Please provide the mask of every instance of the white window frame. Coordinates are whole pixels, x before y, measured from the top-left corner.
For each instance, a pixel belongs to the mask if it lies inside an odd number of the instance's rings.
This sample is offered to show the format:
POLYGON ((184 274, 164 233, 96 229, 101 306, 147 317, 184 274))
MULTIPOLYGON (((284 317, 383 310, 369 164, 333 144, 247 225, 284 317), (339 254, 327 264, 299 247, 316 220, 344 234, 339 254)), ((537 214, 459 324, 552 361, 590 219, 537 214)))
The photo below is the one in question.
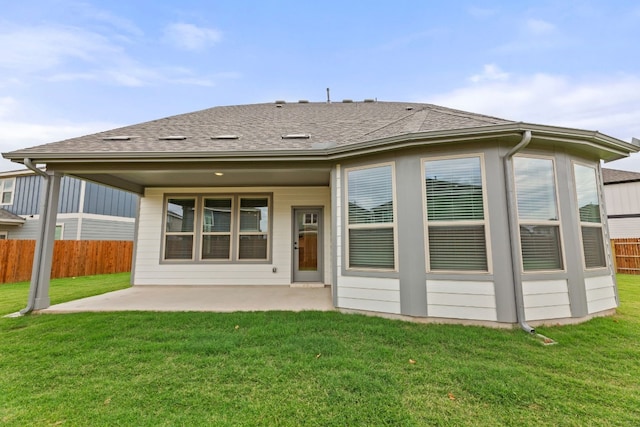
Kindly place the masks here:
POLYGON ((0 178, 0 206, 6 206, 13 205, 16 188, 16 178, 14 177, 12 178, 0 178), (5 182, 12 182, 11 190, 5 190, 5 182), (5 192, 6 193, 10 193, 10 197, 8 202, 3 202, 5 192))
POLYGON ((8 231, 0 231, 0 240, 7 240, 8 238, 8 231))
POLYGON ((562 216, 559 195, 557 170, 555 157, 533 154, 522 153, 514 155, 512 159, 517 157, 522 158, 528 158, 550 160, 552 165, 554 190, 556 207, 558 219, 553 221, 520 219, 520 213, 517 205, 518 197, 518 191, 516 183, 516 168, 514 163, 512 170, 514 172, 512 177, 514 185, 516 212, 518 220, 518 233, 517 237, 520 253, 520 268, 522 274, 559 273, 567 271, 565 252, 565 244, 563 234, 562 216), (522 242, 520 228, 523 225, 558 226, 559 241, 560 247, 560 260, 562 264, 562 269, 540 270, 524 270, 524 258, 522 250, 522 242))
POLYGON ((273 215, 273 193, 257 193, 224 193, 184 194, 166 193, 163 198, 162 243, 160 258, 160 263, 166 264, 177 263, 221 263, 225 264, 248 263, 272 263, 273 215), (231 232, 204 232, 204 199, 231 199, 232 206, 231 219, 231 232), (241 199, 266 199, 268 210, 268 223, 266 232, 250 231, 240 232, 240 207, 241 199), (194 232, 166 232, 168 204, 169 199, 186 200, 195 200, 194 215, 194 232), (230 235, 230 257, 226 259, 202 258, 203 235, 217 235, 230 235), (267 235, 267 249, 266 258, 248 259, 249 258, 240 259, 240 235, 267 235), (166 258, 166 235, 193 235, 192 259, 166 258))
POLYGON ((453 274, 492 274, 493 270, 489 220, 489 212, 487 196, 487 190, 484 153, 468 153, 457 155, 448 155, 442 156, 424 157, 420 159, 421 163, 422 199, 424 244, 426 260, 426 271, 432 273, 453 274), (426 173, 426 162, 431 161, 462 159, 464 158, 480 158, 481 176, 483 199, 483 220, 469 220, 457 221, 453 220, 445 221, 429 221, 427 216, 426 173), (483 225, 485 233, 485 249, 487 266, 487 270, 435 270, 431 269, 430 261, 429 240, 429 226, 466 226, 474 226, 483 225))
POLYGON ((606 245, 607 244, 604 233, 604 214, 602 208, 603 203, 601 189, 599 168, 582 162, 572 161, 572 173, 574 185, 574 190, 577 213, 577 221, 579 226, 578 233, 580 240, 583 268, 588 271, 601 270, 608 268, 606 245), (600 213, 600 223, 586 222, 581 221, 580 216, 577 186, 575 165, 586 167, 593 170, 596 181, 596 189, 598 197, 598 205, 600 213), (599 228, 601 233, 603 246, 602 248, 605 260, 605 265, 596 267, 586 267, 586 255, 584 251, 584 246, 582 230, 583 227, 599 228))
POLYGON ((346 271, 352 271, 383 272, 397 272, 399 263, 398 260, 398 243, 397 220, 397 208, 396 179, 395 162, 385 162, 347 168, 344 169, 345 192, 344 215, 346 228, 345 239, 345 249, 346 271), (377 168, 386 166, 391 166, 391 178, 393 211, 393 223, 354 224, 349 224, 349 172, 377 168), (394 269, 382 268, 350 267, 349 232, 352 229, 387 229, 392 227, 393 233, 394 269))

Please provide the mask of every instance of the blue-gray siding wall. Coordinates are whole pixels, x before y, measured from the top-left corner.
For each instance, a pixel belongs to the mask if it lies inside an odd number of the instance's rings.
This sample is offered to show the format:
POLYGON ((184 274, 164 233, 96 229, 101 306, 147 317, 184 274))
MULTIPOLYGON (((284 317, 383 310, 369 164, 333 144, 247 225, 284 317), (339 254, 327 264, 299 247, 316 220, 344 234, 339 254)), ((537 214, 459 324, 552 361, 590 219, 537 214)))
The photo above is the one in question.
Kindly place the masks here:
POLYGON ((34 175, 29 176, 22 176, 16 177, 16 183, 13 201, 13 205, 3 206, 4 209, 17 215, 33 215, 38 214, 39 210, 40 199, 41 177, 34 175))
MULTIPOLYGON (((135 218, 137 203, 137 196, 131 193, 87 182, 85 191, 84 212, 102 215, 118 216, 131 218, 135 218)), ((16 177, 16 186, 13 205, 3 206, 4 209, 17 215, 39 215, 40 201, 40 192, 42 177, 34 175, 16 177)), ((61 182, 61 193, 58 208, 58 213, 78 213, 81 194, 82 181, 72 177, 64 176, 61 182)))
POLYGON ((95 214, 135 218, 137 206, 137 196, 131 193, 126 192, 109 187, 107 187, 93 183, 87 182, 86 185, 84 205, 84 212, 95 214))
POLYGON ((79 204, 81 192, 81 181, 77 179, 64 176, 61 181, 61 192, 58 207, 58 213, 75 213, 79 211, 79 204))

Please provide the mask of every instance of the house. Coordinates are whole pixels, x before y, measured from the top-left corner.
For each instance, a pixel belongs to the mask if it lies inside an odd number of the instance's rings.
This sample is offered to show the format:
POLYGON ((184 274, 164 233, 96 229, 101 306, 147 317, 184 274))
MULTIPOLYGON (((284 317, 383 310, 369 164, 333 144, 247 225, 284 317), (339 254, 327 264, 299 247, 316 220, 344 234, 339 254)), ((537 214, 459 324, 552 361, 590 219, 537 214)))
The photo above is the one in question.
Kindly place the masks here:
MULTIPOLYGON (((527 331, 540 322, 576 322, 613 312, 618 304, 605 212, 601 202, 601 161, 617 160, 639 150, 637 146, 593 131, 517 122, 427 104, 347 100, 339 103, 283 102, 217 107, 2 154, 7 158, 27 165, 46 164, 50 204, 57 204, 59 179, 65 174, 140 194, 140 201, 132 285, 280 285, 317 284, 331 287, 336 309, 412 319, 477 323, 497 326, 518 324, 527 331)), ((43 264, 42 277, 34 280, 34 308, 48 306, 46 269, 55 213, 49 213, 39 258, 43 264)))
MULTIPOLYGON (((61 190, 57 208, 57 216, 55 228, 55 239, 74 240, 133 240, 138 199, 135 194, 75 178, 71 176, 64 176, 61 181, 61 190)), ((35 240, 38 234, 39 212, 41 200, 42 177, 29 169, 17 171, 0 172, 0 187, 2 194, 0 205, 0 239, 22 239, 35 240)))
POLYGON ((604 168, 602 170, 604 189, 604 193, 607 210, 610 235, 611 239, 632 238, 640 238, 640 173, 604 168))

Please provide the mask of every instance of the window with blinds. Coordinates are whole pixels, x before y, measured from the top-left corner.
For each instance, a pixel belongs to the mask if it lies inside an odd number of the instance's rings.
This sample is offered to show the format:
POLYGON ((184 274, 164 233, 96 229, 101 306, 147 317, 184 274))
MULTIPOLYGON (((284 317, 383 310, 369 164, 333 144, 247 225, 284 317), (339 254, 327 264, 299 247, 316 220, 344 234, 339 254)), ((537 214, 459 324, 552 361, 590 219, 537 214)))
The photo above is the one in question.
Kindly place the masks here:
POLYGON ((365 168, 351 169, 346 170, 347 182, 347 193, 348 207, 347 211, 348 243, 348 268, 364 269, 395 270, 395 234, 396 224, 394 210, 394 173, 392 163, 365 168))
POLYGON ((601 268, 606 267, 606 260, 604 248, 604 244, 598 188, 595 168, 578 164, 574 164, 574 173, 578 210, 580 221, 584 263, 586 268, 601 268))
POLYGON ((563 262, 555 176, 553 159, 517 156, 513 158, 519 226, 523 271, 563 270, 563 262))
POLYGON ((428 270, 433 271, 488 272, 488 257, 486 228, 486 219, 482 164, 481 155, 472 157, 441 158, 424 161, 424 173, 426 209, 426 220, 428 251, 428 270))

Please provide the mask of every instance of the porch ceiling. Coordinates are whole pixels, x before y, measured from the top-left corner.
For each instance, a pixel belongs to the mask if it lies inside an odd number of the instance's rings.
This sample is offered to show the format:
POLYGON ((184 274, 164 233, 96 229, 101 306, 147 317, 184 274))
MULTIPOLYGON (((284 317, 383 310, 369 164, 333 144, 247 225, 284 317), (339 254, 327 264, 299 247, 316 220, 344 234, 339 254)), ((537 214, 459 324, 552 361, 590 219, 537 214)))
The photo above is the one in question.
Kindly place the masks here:
POLYGON ((94 165, 56 165, 56 170, 60 172, 103 184, 138 193, 142 193, 146 187, 199 187, 300 186, 328 186, 330 181, 330 166, 318 165, 302 165, 293 167, 281 165, 261 165, 257 161, 253 164, 234 165, 230 164, 192 164, 186 167, 182 164, 170 165, 138 165, 131 167, 124 165, 115 168, 111 164, 107 169, 94 165))

